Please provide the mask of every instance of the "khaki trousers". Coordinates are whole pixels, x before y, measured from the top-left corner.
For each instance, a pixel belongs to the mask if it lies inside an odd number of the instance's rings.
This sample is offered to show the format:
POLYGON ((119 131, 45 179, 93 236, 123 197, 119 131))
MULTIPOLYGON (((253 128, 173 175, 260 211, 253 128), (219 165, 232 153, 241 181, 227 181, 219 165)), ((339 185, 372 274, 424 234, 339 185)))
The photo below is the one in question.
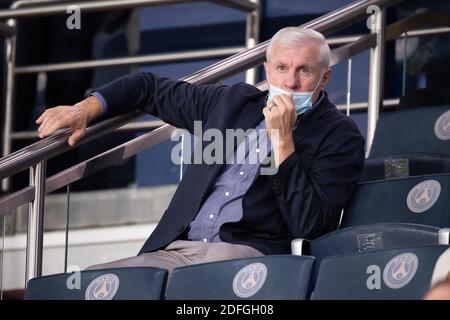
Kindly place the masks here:
POLYGON ((159 250, 154 252, 144 253, 138 256, 131 257, 107 263, 90 266, 85 270, 106 269, 110 268, 133 267, 138 267, 149 266, 163 268, 169 270, 169 275, 174 268, 194 264, 225 260, 263 256, 265 255, 257 250, 249 246, 232 244, 223 242, 206 243, 201 241, 196 241, 176 240, 168 245, 164 250, 159 250))

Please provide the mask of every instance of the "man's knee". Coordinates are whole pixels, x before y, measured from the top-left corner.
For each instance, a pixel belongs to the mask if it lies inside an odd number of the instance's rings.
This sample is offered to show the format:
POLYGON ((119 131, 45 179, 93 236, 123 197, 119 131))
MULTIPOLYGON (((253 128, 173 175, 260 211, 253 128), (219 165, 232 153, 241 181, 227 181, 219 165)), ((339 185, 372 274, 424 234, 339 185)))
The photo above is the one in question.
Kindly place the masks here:
POLYGON ((132 267, 137 267, 144 266, 143 264, 143 260, 141 256, 134 256, 136 257, 131 257, 113 261, 106 263, 92 265, 86 268, 85 270, 90 270, 109 269, 117 268, 132 267))

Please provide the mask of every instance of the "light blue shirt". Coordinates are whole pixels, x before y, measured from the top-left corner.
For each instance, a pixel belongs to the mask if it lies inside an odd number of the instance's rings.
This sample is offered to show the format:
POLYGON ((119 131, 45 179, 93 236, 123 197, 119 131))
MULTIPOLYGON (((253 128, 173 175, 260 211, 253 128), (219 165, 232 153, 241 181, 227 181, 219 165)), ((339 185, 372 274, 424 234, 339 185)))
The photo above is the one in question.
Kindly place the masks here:
MULTIPOLYGON (((196 217, 190 224, 188 232, 188 239, 191 240, 209 242, 220 242, 219 231, 222 224, 229 222, 239 221, 242 217, 243 212, 242 205, 242 198, 249 188, 256 176, 260 165, 260 161, 266 158, 271 147, 270 138, 262 139, 258 139, 259 134, 249 135, 239 144, 238 148, 245 148, 245 160, 237 164, 236 154, 234 164, 225 164, 221 172, 215 182, 211 192, 200 209, 196 217), (258 160, 258 163, 250 164, 254 160, 258 160), (249 158, 252 154, 252 159, 249 158)), ((255 128, 257 133, 259 129, 266 129, 264 119, 255 128)))

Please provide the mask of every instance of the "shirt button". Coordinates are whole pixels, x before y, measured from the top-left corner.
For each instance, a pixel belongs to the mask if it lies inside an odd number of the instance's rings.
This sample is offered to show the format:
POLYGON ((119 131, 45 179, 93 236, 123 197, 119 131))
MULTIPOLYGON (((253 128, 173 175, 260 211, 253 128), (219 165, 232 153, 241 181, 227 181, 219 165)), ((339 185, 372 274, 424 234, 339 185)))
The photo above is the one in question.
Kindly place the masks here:
POLYGON ((207 243, 205 242, 208 242, 208 240, 209 239, 205 238, 204 237, 203 242, 207 243))
POLYGON ((229 192, 225 192, 225 196, 227 196, 227 197, 231 194, 229 192))
POLYGON ((239 173, 241 176, 245 174, 243 173, 245 172, 241 171, 239 173))
POLYGON ((210 214, 209 217, 211 219, 215 218, 214 217, 214 214, 210 214))
POLYGON ((256 148, 255 152, 258 153, 260 152, 260 149, 258 148, 256 148))

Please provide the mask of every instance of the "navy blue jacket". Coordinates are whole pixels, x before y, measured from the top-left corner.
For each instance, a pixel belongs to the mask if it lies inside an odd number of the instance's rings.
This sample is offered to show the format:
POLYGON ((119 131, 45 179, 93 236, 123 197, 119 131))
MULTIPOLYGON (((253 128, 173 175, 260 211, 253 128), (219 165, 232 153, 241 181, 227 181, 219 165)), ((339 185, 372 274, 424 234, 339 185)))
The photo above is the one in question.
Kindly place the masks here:
MULTIPOLYGON (((364 140, 352 119, 341 113, 326 97, 305 116, 301 117, 293 134, 296 151, 283 161, 274 175, 257 175, 242 200, 243 216, 241 221, 223 224, 219 234, 222 241, 230 243, 248 245, 266 254, 289 254, 291 240, 298 237, 312 239, 338 228, 341 211, 350 197, 362 170, 364 159, 364 140)), ((215 85, 196 85, 157 76, 150 73, 139 73, 118 79, 96 90, 103 95, 108 104, 108 116, 119 115, 139 108, 174 126, 194 132, 194 121, 202 121, 204 130, 215 128, 225 133, 225 129, 240 128, 244 130, 255 127, 264 117, 262 111, 267 93, 242 83, 230 87, 215 85)), ((211 188, 223 165, 191 164, 187 168, 172 200, 159 223, 142 248, 140 253, 158 250, 177 239, 185 239, 187 228, 196 215, 211 188)))

